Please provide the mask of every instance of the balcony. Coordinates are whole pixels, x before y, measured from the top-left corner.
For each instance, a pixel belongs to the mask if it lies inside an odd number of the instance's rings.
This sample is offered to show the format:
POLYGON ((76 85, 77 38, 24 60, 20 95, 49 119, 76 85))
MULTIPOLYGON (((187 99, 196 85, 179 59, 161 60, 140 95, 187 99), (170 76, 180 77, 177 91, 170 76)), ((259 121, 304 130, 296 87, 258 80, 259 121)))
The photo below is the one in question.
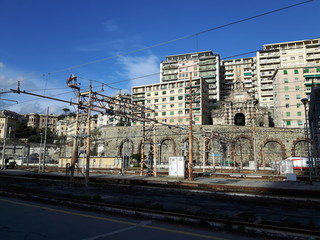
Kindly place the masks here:
POLYGON ((202 71, 204 71, 216 70, 216 67, 214 66, 212 66, 208 65, 210 66, 200 67, 199 69, 200 73, 202 71))
POLYGON ((199 64, 200 66, 207 65, 213 65, 217 63, 213 60, 207 60, 205 61, 200 61, 199 64))
POLYGON ((162 69, 164 70, 173 69, 177 69, 178 68, 178 64, 167 64, 163 65, 162 69))

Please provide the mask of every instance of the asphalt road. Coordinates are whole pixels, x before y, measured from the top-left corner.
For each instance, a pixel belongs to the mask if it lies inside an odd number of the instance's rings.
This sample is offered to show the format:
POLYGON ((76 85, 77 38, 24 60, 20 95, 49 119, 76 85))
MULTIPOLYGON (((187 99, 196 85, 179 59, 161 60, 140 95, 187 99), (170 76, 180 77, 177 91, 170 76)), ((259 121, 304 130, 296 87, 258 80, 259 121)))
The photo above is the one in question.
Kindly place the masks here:
POLYGON ((66 239, 71 240, 76 239, 93 240, 97 239, 101 240, 106 239, 137 239, 142 240, 146 239, 159 240, 174 240, 181 239, 185 240, 206 239, 213 239, 217 240, 230 239, 235 239, 239 240, 246 239, 256 239, 233 233, 224 233, 202 229, 191 226, 184 226, 177 224, 163 223, 153 220, 131 217, 126 217, 68 208, 67 207, 50 205, 13 198, 0 197, 0 239, 20 240, 66 239))

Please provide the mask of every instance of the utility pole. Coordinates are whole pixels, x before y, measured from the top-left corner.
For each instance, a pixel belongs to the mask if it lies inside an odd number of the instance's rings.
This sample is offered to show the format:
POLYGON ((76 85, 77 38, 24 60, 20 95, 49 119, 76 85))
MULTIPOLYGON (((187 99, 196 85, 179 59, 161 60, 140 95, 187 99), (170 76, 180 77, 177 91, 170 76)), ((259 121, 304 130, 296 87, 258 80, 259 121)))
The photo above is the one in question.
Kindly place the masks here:
POLYGON ((153 172, 153 176, 157 176, 157 150, 156 135, 156 126, 154 122, 153 127, 153 165, 154 169, 153 172))
POLYGON ((8 119, 9 119, 7 115, 6 119, 5 124, 4 138, 2 155, 2 161, 1 168, 2 170, 6 170, 5 158, 6 142, 7 133, 8 123, 8 119))
POLYGON ((42 141, 43 143, 42 138, 43 140, 42 136, 43 138, 43 134, 41 131, 40 136, 40 150, 39 157, 38 170, 39 174, 41 172, 41 168, 42 156, 42 141))
POLYGON ((188 180, 194 180, 193 177, 193 132, 192 134, 193 128, 192 129, 193 122, 192 124, 193 120, 192 105, 193 100, 192 81, 192 74, 190 71, 189 90, 190 88, 189 95, 190 93, 189 102, 189 167, 188 176, 188 180))
POLYGON ((144 108, 143 109, 142 107, 141 112, 142 110, 141 115, 143 118, 142 135, 141 151, 141 155, 140 170, 140 176, 143 176, 143 170, 145 158, 145 151, 144 147, 145 143, 145 129, 144 108))
POLYGON ((86 179, 85 185, 88 186, 89 181, 90 155, 91 131, 91 111, 92 105, 91 101, 92 89, 92 83, 90 82, 89 96, 87 110, 87 133, 86 150, 86 168, 85 181, 86 179))
POLYGON ((49 108, 48 106, 47 111, 45 126, 44 142, 43 148, 44 146, 43 161, 43 167, 42 171, 43 173, 45 172, 45 168, 46 152, 46 148, 47 136, 48 122, 49 108))

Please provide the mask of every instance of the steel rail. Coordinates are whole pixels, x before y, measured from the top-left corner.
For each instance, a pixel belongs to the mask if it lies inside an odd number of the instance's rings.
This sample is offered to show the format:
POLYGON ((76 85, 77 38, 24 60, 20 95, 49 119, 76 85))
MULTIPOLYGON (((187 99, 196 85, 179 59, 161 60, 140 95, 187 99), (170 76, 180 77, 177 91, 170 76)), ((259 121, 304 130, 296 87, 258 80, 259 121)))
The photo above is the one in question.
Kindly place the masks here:
POLYGON ((98 202, 89 201, 63 197, 33 193, 29 192, 13 190, 1 189, 0 192, 1 195, 11 195, 22 197, 26 197, 29 199, 50 201, 67 203, 71 205, 86 206, 92 208, 104 208, 108 211, 112 211, 112 210, 120 212, 123 214, 130 212, 137 214, 149 215, 150 218, 152 215, 161 216, 164 218, 183 219, 188 220, 193 222, 195 221, 199 223, 212 223, 225 225, 235 227, 240 227, 245 228, 253 230, 264 230, 281 233, 302 235, 310 237, 313 236, 320 237, 320 231, 315 230, 295 228, 263 224, 245 222, 241 221, 235 221, 226 219, 212 218, 180 213, 173 212, 148 209, 136 207, 98 202))

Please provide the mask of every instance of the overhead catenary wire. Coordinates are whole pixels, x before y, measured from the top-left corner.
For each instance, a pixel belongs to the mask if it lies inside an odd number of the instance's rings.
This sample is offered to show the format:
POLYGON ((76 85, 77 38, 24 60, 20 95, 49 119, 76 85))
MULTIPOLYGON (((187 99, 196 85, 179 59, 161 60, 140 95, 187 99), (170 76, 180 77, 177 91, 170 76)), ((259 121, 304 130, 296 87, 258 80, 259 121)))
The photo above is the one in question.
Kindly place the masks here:
POLYGON ((211 28, 195 33, 177 38, 149 46, 135 50, 124 53, 117 54, 112 56, 100 59, 85 63, 58 70, 46 73, 48 74, 48 75, 67 71, 88 65, 89 65, 109 60, 120 57, 147 50, 161 46, 178 41, 194 37, 203 34, 216 30, 227 27, 244 22, 257 18, 264 16, 281 11, 308 3, 313 1, 315 0, 309 0, 305 1, 290 5, 280 8, 269 11, 249 17, 245 18, 232 22, 215 27, 211 28))

